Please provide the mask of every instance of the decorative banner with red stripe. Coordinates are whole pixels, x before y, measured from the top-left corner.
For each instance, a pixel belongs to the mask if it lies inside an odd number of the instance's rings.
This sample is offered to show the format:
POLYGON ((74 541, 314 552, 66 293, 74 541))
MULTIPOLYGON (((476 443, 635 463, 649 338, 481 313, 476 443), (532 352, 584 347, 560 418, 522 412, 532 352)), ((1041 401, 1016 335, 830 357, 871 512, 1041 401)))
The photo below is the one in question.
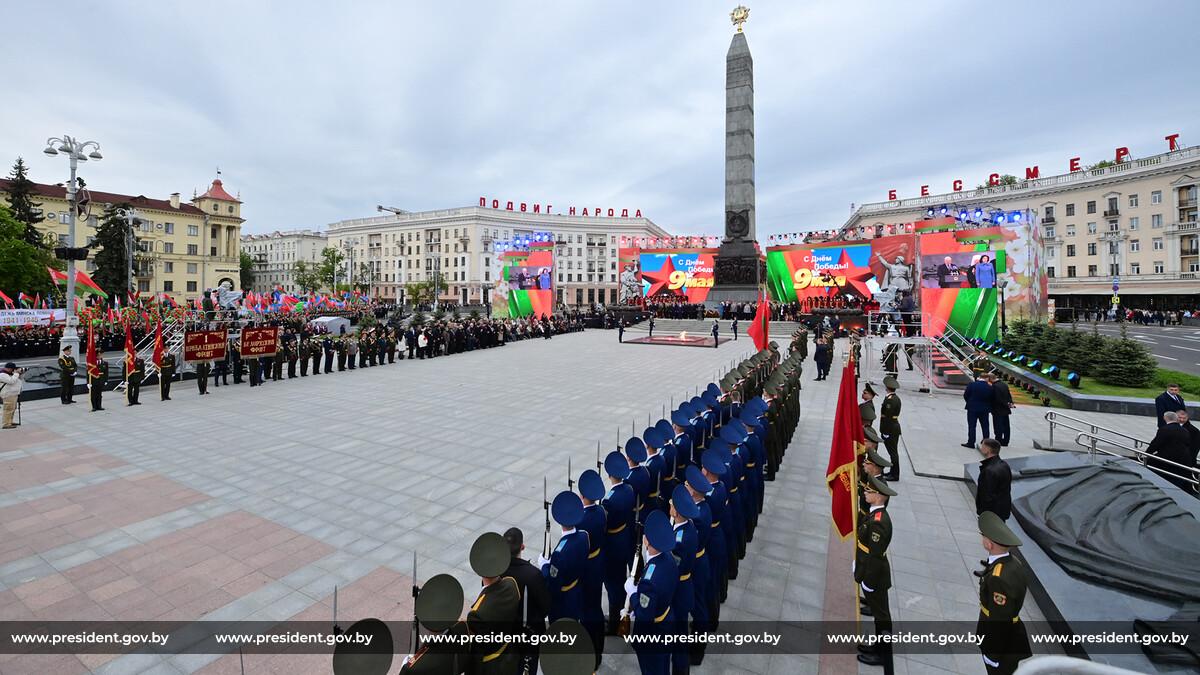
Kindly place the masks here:
POLYGON ((831 516, 839 535, 844 539, 854 533, 857 505, 857 457, 861 449, 865 448, 865 437, 858 405, 857 384, 854 369, 854 360, 850 358, 843 370, 835 415, 834 429, 826 480, 831 497, 831 516))
POLYGON ((227 330, 221 328, 220 330, 190 331, 185 333, 183 356, 185 362, 220 360, 225 358, 227 350, 227 330))
POLYGON ((256 358, 266 356, 274 356, 277 350, 278 335, 279 327, 259 327, 242 329, 240 354, 246 358, 256 358))

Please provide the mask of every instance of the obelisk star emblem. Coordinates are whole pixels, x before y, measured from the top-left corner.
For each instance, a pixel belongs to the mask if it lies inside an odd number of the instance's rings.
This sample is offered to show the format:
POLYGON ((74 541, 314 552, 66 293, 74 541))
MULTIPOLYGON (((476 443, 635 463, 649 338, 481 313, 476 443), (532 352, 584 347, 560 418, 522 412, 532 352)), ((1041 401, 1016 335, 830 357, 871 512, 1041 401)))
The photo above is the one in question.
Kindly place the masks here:
POLYGON ((746 6, 738 5, 731 13, 731 21, 736 26, 738 34, 742 32, 742 25, 748 20, 749 14, 749 10, 746 6))

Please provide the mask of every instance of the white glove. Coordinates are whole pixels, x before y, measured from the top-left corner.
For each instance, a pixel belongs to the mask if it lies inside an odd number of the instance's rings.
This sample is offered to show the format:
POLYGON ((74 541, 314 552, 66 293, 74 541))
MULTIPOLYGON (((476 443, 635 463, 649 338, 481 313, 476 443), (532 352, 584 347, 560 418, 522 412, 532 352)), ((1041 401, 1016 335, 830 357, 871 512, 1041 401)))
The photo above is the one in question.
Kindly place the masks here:
POLYGON ((856 561, 852 559, 852 576, 855 574, 856 570, 856 561))
POLYGON ((630 615, 629 610, 623 607, 620 611, 620 618, 623 619, 628 618, 630 615))
POLYGON ((624 586, 624 589, 628 595, 630 595, 637 592, 637 581, 631 576, 626 579, 624 586))
POLYGON ((999 663, 990 659, 986 655, 980 654, 985 664, 993 668, 997 668, 1001 665, 999 663))
POLYGON ((864 591, 869 593, 874 591, 872 588, 868 587, 865 583, 861 582, 860 583, 861 586, 864 591))
POLYGON ((550 560, 539 554, 537 565, 538 565, 539 569, 550 563, 550 560))

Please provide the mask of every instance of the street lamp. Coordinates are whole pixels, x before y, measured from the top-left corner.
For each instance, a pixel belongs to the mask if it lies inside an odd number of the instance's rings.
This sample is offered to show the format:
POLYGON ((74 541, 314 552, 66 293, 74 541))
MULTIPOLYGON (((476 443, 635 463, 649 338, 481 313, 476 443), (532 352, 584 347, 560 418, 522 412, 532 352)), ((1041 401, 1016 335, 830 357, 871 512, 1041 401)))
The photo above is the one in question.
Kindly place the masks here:
POLYGON ((129 297, 132 297, 135 283, 135 278, 133 262, 133 250, 135 242, 134 231, 134 226, 141 223, 140 214, 133 208, 121 208, 117 210, 117 215, 124 220, 127 226, 126 235, 126 251, 127 267, 129 274, 129 281, 128 285, 129 297))
POLYGON ((1000 279, 997 284, 1000 296, 1001 312, 1001 325, 1000 329, 1001 335, 1001 339, 1005 338, 1006 330, 1005 301, 1005 290, 1009 282, 1007 279, 1000 279))
POLYGON ((70 178, 67 188, 67 196, 69 204, 68 231, 67 279, 65 321, 65 327, 60 343, 60 355, 64 348, 72 346, 74 353, 79 353, 78 319, 74 310, 75 286, 75 225, 78 206, 76 199, 77 193, 77 167, 79 162, 102 159, 97 141, 83 141, 67 135, 61 137, 50 137, 44 150, 45 154, 52 157, 62 154, 68 158, 70 167, 70 178))
MULTIPOLYGON (((348 257, 347 272, 347 283, 348 287, 353 287, 353 255, 354 251, 353 247, 358 245, 361 241, 357 238, 343 239, 341 243, 343 249, 347 252, 348 257)), ((334 291, 336 292, 336 277, 334 291)))

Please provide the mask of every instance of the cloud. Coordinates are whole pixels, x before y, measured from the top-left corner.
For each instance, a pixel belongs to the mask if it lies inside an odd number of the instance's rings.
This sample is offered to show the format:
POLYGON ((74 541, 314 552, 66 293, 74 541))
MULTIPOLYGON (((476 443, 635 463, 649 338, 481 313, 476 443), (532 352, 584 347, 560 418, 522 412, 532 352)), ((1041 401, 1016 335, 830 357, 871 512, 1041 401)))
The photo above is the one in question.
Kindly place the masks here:
MULTIPOLYGON (((637 208, 674 233, 719 232, 724 209, 724 59, 731 33, 727 3, 387 3, 381 2, 143 3, 130 0, 102 3, 67 2, 67 9, 28 2, 8 9, 10 24, 28 27, 9 36, 18 66, 5 69, 10 103, 0 108, 0 159, 24 155, 40 182, 65 180, 65 165, 40 154, 45 137, 69 133, 100 142, 107 158, 82 170, 97 188, 156 196, 205 188, 220 165, 228 189, 242 193, 247 232, 306 227, 372 214, 378 202, 417 211, 474 204, 479 195, 532 202, 637 208)), ((955 177, 976 185, 992 171, 1015 173, 1039 163, 1044 175, 1063 170, 1068 156, 1095 161, 1122 144, 1143 155, 1161 151, 1163 134, 1179 131, 1187 142, 1200 94, 1186 85, 1187 41, 1161 39, 1163 15, 1179 26, 1196 23, 1200 5, 1164 2, 1038 3, 1022 0, 995 5, 943 1, 922 3, 753 3, 746 32, 755 61, 757 219, 760 239, 775 233, 834 227, 845 221, 851 203, 882 200, 890 188, 912 197, 923 183, 944 192, 955 177)))

